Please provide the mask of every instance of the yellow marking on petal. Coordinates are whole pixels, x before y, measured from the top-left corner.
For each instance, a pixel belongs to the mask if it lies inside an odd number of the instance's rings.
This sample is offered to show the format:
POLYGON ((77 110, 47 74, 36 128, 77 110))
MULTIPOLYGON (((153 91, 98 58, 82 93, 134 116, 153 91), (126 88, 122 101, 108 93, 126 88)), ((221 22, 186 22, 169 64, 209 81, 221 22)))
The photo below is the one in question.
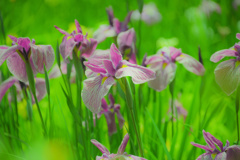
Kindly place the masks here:
POLYGON ((123 68, 128 67, 128 66, 124 64, 124 66, 123 64, 121 68, 123 68))
POLYGON ((129 156, 128 158, 131 160, 135 160, 133 158, 129 156))
POLYGON ((240 65, 240 61, 236 61, 235 66, 236 67, 238 67, 240 65))
POLYGON ((184 57, 186 56, 182 54, 178 57, 184 57))
POLYGON ((67 39, 68 41, 71 37, 72 39, 72 36, 68 36, 67 39))
POLYGON ((213 153, 215 154, 211 154, 211 156, 214 160, 215 158, 217 154, 218 153, 213 153))
POLYGON ((162 67, 163 67, 164 70, 168 64, 165 62, 164 62, 162 67))
POLYGON ((101 84, 102 86, 108 77, 103 77, 101 84))

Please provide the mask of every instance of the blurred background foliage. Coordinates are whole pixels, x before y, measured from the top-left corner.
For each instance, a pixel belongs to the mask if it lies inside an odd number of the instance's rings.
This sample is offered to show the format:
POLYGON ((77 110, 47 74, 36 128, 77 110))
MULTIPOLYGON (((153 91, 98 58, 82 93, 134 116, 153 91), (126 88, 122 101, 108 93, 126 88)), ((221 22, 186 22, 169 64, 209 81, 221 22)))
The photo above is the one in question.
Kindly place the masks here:
MULTIPOLYGON (((204 1, 198 0, 157 0, 159 1, 144 0, 145 4, 151 2, 155 3, 162 17, 161 21, 153 25, 149 25, 132 20, 129 26, 135 28, 137 35, 138 61, 140 64, 145 53, 149 55, 154 55, 159 48, 166 46, 174 46, 182 49, 183 53, 186 53, 198 59, 198 47, 200 47, 206 72, 205 76, 201 78, 187 71, 180 65, 178 65, 176 80, 175 94, 178 99, 188 111, 189 120, 180 119, 178 127, 177 140, 174 150, 171 150, 172 157, 176 159, 182 153, 182 159, 194 159, 203 151, 199 149, 194 149, 189 142, 193 141, 205 144, 200 129, 203 129, 211 133, 224 142, 228 139, 232 145, 236 140, 235 113, 235 103, 234 105, 235 93, 231 96, 226 95, 215 82, 214 73, 214 69, 217 65, 209 61, 211 55, 218 50, 229 48, 238 42, 236 38, 236 33, 240 32, 240 19, 239 0, 214 0, 219 5, 220 9, 211 11, 213 5, 202 5, 204 1), (198 120, 199 116, 201 118, 200 127, 198 120), (201 97, 199 91, 203 93, 201 97), (186 134, 187 139, 183 138, 186 134), (188 131, 185 134, 184 129, 188 131)), ((13 35, 19 37, 27 37, 34 38, 38 44, 50 44, 56 49, 57 40, 60 44, 62 38, 61 34, 53 27, 56 25, 65 30, 72 31, 74 27, 74 19, 77 19, 83 28, 83 31, 91 37, 96 29, 102 24, 108 24, 108 18, 106 12, 106 7, 112 6, 115 16, 123 20, 129 11, 138 9, 137 1, 133 0, 124 0, 120 1, 108 0, 71 0, 67 1, 63 0, 0 0, 0 10, 2 18, 4 31, 0 33, 0 44, 5 45, 11 45, 11 41, 6 35, 13 35)), ((44 141, 42 136, 39 136, 41 129, 40 121, 37 113, 34 117, 34 124, 26 120, 26 111, 24 101, 19 103, 20 133, 22 148, 17 150, 18 142, 8 143, 9 139, 14 139, 13 135, 2 135, 0 140, 0 159, 72 159, 76 150, 72 148, 71 144, 72 128, 71 114, 66 106, 67 104, 61 88, 59 84, 62 82, 61 78, 51 80, 51 97, 54 110, 54 138, 44 141)), ((165 128, 168 123, 163 120, 167 118, 167 113, 169 106, 170 95, 168 88, 158 94, 144 85, 144 99, 136 97, 143 106, 147 108, 163 135, 168 138, 168 129, 165 128)), ((146 158, 151 159, 162 159, 166 158, 163 151, 150 117, 147 114, 140 117, 141 131, 146 158)), ((102 116, 99 121, 100 129, 90 135, 102 143, 112 151, 116 152, 122 138, 123 132, 119 133, 108 139, 107 128, 105 120, 102 116)), ((0 68, 1 75, 0 82, 10 76, 5 63, 0 68)), ((113 41, 109 38, 98 46, 97 49, 107 49, 113 41)), ((40 103, 43 111, 47 113, 47 95, 40 103)), ((93 151, 91 157, 95 157, 101 153, 89 142, 89 145, 93 151)), ((124 107, 124 101, 118 96, 115 100, 124 107)), ((0 104, 0 107, 6 106, 7 102, 6 96, 0 104)), ((172 145, 166 138, 166 143, 169 151, 172 145)), ((126 115, 123 108, 122 113, 126 118, 126 115)), ((33 113, 37 112, 33 105, 33 113)), ((9 112, 7 109, 0 113, 9 112)))

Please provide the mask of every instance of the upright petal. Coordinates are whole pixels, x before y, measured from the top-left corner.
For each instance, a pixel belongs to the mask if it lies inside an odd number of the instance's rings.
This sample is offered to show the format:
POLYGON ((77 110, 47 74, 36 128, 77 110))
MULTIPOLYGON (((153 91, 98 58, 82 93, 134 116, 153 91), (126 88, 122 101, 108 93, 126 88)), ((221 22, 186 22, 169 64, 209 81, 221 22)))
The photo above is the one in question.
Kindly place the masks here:
POLYGON ((97 113, 100 111, 101 103, 102 98, 107 94, 110 88, 115 82, 113 77, 105 77, 101 75, 99 75, 99 76, 86 79, 85 81, 84 79, 84 85, 82 93, 82 99, 87 108, 93 112, 93 113, 97 113))
POLYGON ((108 127, 108 132, 110 136, 114 133, 118 132, 117 131, 116 123, 115 118, 115 113, 110 111, 106 112, 103 114, 105 115, 108 127))
POLYGON ((227 155, 226 160, 238 160, 240 156, 240 146, 234 145, 229 147, 226 149, 226 151, 227 155))
POLYGON ((121 22, 116 18, 114 18, 113 21, 113 26, 115 30, 115 31, 118 35, 121 31, 121 22))
POLYGON ((111 93, 110 95, 109 93, 109 96, 110 106, 114 106, 115 102, 114 98, 111 93))
POLYGON ((108 105, 105 99, 103 97, 102 101, 101 106, 103 110, 108 110, 108 105))
POLYGON ((18 45, 22 46, 25 50, 27 53, 29 51, 30 47, 31 40, 28 38, 18 38, 18 43, 17 41, 18 45))
POLYGON ((82 30, 78 21, 75 19, 75 23, 76 27, 78 33, 82 33, 82 30))
POLYGON ((118 66, 122 59, 122 56, 120 52, 117 48, 115 44, 113 42, 110 48, 110 52, 111 60, 113 64, 115 69, 117 69, 118 66))
POLYGON ((104 153, 108 155, 110 154, 110 153, 107 148, 97 141, 98 140, 92 139, 91 141, 104 155, 104 153))
POLYGON ((203 135, 206 142, 210 148, 214 150, 216 147, 214 143, 212 137, 213 137, 209 132, 205 132, 203 129, 203 135))
POLYGON ((225 50, 221 50, 216 52, 212 55, 210 59, 211 61, 216 63, 217 62, 221 60, 225 57, 230 56, 236 57, 237 56, 237 52, 235 50, 227 49, 223 49, 225 50))
POLYGON ((59 32, 67 36, 71 35, 57 26, 54 26, 59 32))
POLYGON ((117 154, 123 154, 124 152, 129 139, 129 135, 127 133, 124 137, 122 142, 118 149, 118 150, 117 154))
POLYGON ((104 67, 108 73, 109 75, 114 76, 116 71, 116 70, 113 65, 112 61, 108 60, 103 60, 103 63, 104 67))
POLYGON ((177 61, 182 64, 183 64, 183 65, 187 70, 196 74, 196 75, 200 75, 200 76, 204 75, 205 71, 205 69, 201 63, 192 57, 186 54, 182 54, 176 58, 176 62, 177 61))
POLYGON ((215 77, 216 81, 218 84, 227 95, 229 95, 233 93, 236 89, 239 83, 240 73, 240 68, 239 64, 237 67, 236 62, 236 60, 232 60, 232 59, 220 63, 216 68, 214 72, 215 73, 215 77))
POLYGON ((144 83, 148 81, 152 80, 156 78, 155 73, 155 72, 150 69, 149 69, 145 67, 130 63, 130 62, 124 60, 123 59, 121 68, 119 68, 116 72, 115 77, 118 79, 123 77, 130 76, 132 77, 132 81, 136 84, 139 84, 144 83))
POLYGON ((170 82, 174 79, 176 70, 176 64, 174 63, 170 63, 165 66, 167 67, 164 67, 164 63, 160 62, 161 63, 155 63, 156 67, 155 65, 149 67, 156 71, 156 79, 154 79, 148 82, 149 87, 153 88, 154 89, 159 92, 165 89, 170 82))
POLYGON ((1 47, 0 58, 0 67, 7 58, 15 53, 16 53, 17 55, 16 50, 20 48, 18 45, 14 45, 14 46, 8 48, 4 47, 1 47))
POLYGON ((211 154, 212 152, 212 150, 207 146, 202 145, 192 142, 191 143, 192 145, 199 148, 203 149, 210 152, 211 154))
POLYGON ((9 78, 3 82, 0 86, 0 101, 1 101, 3 97, 9 88, 15 84, 17 81, 18 83, 18 79, 14 77, 11 77, 9 78))
POLYGON ((74 38, 70 38, 69 40, 67 36, 64 36, 62 42, 59 47, 60 52, 64 60, 65 60, 71 55, 74 48, 77 43, 74 41, 74 38))
POLYGON ((113 26, 113 22, 114 16, 113 12, 112 7, 110 7, 106 8, 106 9, 109 21, 109 23, 112 27, 113 26))
POLYGON ((132 11, 130 11, 125 18, 125 19, 122 24, 121 29, 121 31, 125 31, 129 28, 127 26, 131 19, 132 11))
POLYGON ((43 74, 44 72, 44 65, 45 65, 47 70, 49 70, 52 66, 54 62, 54 53, 53 49, 51 45, 32 45, 32 54, 33 62, 38 71, 39 72, 43 74))
POLYGON ((17 39, 18 41, 17 37, 11 36, 13 35, 8 35, 8 36, 13 42, 17 43, 17 39))

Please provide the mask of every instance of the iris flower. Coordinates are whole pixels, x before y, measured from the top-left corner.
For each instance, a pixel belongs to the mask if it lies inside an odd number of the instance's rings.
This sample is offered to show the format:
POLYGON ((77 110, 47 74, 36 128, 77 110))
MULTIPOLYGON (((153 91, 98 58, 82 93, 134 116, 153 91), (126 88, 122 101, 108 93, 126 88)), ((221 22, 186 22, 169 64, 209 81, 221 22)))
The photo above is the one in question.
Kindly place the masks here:
MULTIPOLYGON (((240 65, 239 67, 240 61, 240 43, 236 43, 233 48, 221 50, 216 52, 211 56, 210 60, 215 63, 220 61, 221 60, 226 57, 235 57, 234 59, 230 59, 222 62, 217 66, 214 72, 216 81, 218 84, 227 95, 230 95, 235 91, 239 84, 240 76, 240 65)), ((240 34, 237 34, 237 38, 240 39, 240 34)))
POLYGON ((156 79, 149 81, 149 86, 157 91, 160 91, 166 88, 169 83, 173 80, 175 76, 176 67, 176 62, 181 63, 187 70, 196 74, 197 75, 203 75, 205 71, 203 65, 192 57, 186 54, 182 53, 180 49, 177 49, 173 47, 164 47, 164 48, 158 51, 156 55, 151 56, 147 57, 145 62, 144 63, 144 64, 149 66, 149 68, 155 71, 156 71, 156 79))
POLYGON ((205 145, 201 145, 193 142, 191 144, 194 146, 205 150, 206 152, 198 157, 197 160, 203 160, 201 159, 208 160, 238 160, 240 155, 240 147, 235 145, 229 147, 229 141, 226 141, 226 143, 225 147, 223 147, 223 143, 212 135, 210 133, 206 132, 203 129, 203 135, 205 140, 207 144, 205 147, 205 145))
POLYGON ((102 99, 101 110, 98 114, 99 119, 101 115, 104 114, 107 121, 108 129, 108 131, 109 135, 113 135, 112 134, 117 132, 117 129, 115 119, 115 115, 116 113, 118 120, 120 129, 121 128, 122 128, 124 124, 124 119, 120 112, 120 106, 119 104, 115 104, 115 101, 112 95, 110 93, 109 96, 110 104, 109 106, 104 98, 102 99))
POLYGON ((128 30, 120 33, 117 38, 117 42, 119 47, 119 49, 121 52, 123 57, 131 63, 136 64, 136 34, 134 29, 132 28, 128 30))
POLYGON ((88 59, 92 54, 96 48, 97 44, 97 42, 95 39, 91 39, 91 37, 88 41, 87 36, 88 35, 83 35, 83 33, 79 23, 77 20, 75 20, 76 30, 75 30, 71 33, 70 34, 60 28, 56 26, 55 27, 59 32, 65 35, 63 38, 62 42, 59 47, 60 52, 62 56, 65 60, 70 56, 71 59, 72 57, 72 53, 75 47, 80 51, 82 57, 86 59, 88 59))
POLYGON ((33 73, 35 76, 38 72, 43 74, 44 72, 44 63, 45 65, 47 70, 49 70, 53 64, 54 60, 54 53, 53 48, 49 45, 35 45, 35 40, 32 40, 32 41, 28 38, 18 38, 9 35, 10 39, 13 41, 13 45, 10 47, 4 46, 0 46, 0 66, 2 65, 5 60, 7 60, 7 65, 9 69, 10 72, 20 81, 26 83, 28 80, 25 63, 30 63, 31 68, 32 68, 33 73))
POLYGON ((121 22, 114 16, 113 11, 111 7, 109 7, 108 9, 107 7, 107 12, 109 21, 109 25, 101 25, 99 29, 94 33, 94 37, 98 42, 99 43, 103 41, 108 37, 113 37, 117 36, 120 32, 124 32, 124 31, 128 30, 128 26, 127 26, 130 20, 132 12, 129 12, 124 21, 122 22, 121 22))
POLYGON ((120 146, 119 146, 117 154, 110 154, 109 150, 104 146, 96 140, 92 139, 91 141, 103 154, 102 156, 98 156, 97 155, 96 160, 115 160, 119 159, 126 160, 147 160, 144 158, 139 157, 132 155, 128 154, 125 152, 124 151, 128 142, 129 138, 129 136, 130 135, 126 134, 120 146))
POLYGON ((102 59, 100 58, 95 60, 89 59, 89 61, 88 62, 84 62, 85 66, 88 67, 86 74, 88 78, 84 81, 84 85, 82 93, 82 97, 83 101, 87 108, 93 112, 94 113, 99 113, 101 108, 101 102, 102 98, 106 95, 111 87, 115 82, 115 79, 119 79, 123 77, 130 76, 132 77, 132 81, 136 84, 140 84, 146 82, 155 78, 155 72, 151 70, 141 66, 134 64, 122 59, 122 56, 120 52, 114 44, 111 45, 109 56, 109 59, 102 59), (95 62, 99 62, 98 64, 95 62))

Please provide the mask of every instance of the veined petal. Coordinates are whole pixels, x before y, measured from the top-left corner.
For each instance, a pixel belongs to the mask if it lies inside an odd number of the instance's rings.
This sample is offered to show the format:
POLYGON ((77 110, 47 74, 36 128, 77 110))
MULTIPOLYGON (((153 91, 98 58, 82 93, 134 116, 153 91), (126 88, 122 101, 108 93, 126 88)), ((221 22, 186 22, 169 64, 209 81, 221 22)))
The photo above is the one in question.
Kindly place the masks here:
POLYGON ((80 47, 81 55, 83 57, 87 59, 92 55, 96 48, 98 43, 97 44, 97 40, 93 39, 90 38, 89 42, 87 39, 84 40, 80 47))
POLYGON ((17 55, 16 50, 20 48, 20 46, 16 45, 13 46, 8 48, 5 47, 1 47, 0 58, 0 67, 6 59, 10 56, 16 53, 17 55))
POLYGON ((78 21, 75 19, 75 23, 76 27, 78 33, 82 33, 82 30, 78 21))
POLYGON ((99 75, 99 76, 86 79, 85 81, 84 79, 84 85, 82 93, 82 99, 87 108, 93 112, 93 113, 97 113, 100 112, 101 105, 101 101, 103 97, 107 94, 110 88, 115 82, 113 77, 105 77, 101 75, 99 75))
POLYGON ((122 142, 118 149, 118 150, 117 154, 123 154, 124 152, 129 139, 129 135, 127 133, 124 137, 122 142))
POLYGON ((52 66, 54 62, 54 52, 52 46, 48 45, 32 45, 32 54, 33 62, 38 71, 39 72, 43 74, 44 72, 44 63, 45 65, 47 70, 49 70, 52 66))
POLYGON ((114 28, 116 33, 119 34, 121 31, 121 25, 120 21, 116 18, 114 18, 113 21, 113 26, 114 28))
POLYGON ((113 42, 110 48, 110 57, 112 62, 115 69, 117 69, 118 66, 122 59, 122 56, 120 51, 119 51, 114 43, 113 42))
POLYGON ((132 77, 132 81, 136 84, 139 84, 144 83, 148 81, 152 80, 156 78, 155 73, 155 72, 150 69, 149 69, 145 67, 130 63, 130 62, 123 60, 122 63, 122 67, 116 71, 115 77, 118 79, 123 77, 130 76, 132 77))
POLYGON ((191 143, 192 145, 199 148, 203 149, 212 153, 212 150, 207 146, 202 145, 192 142, 191 143))
POLYGON ((203 129, 203 135, 206 142, 211 149, 214 150, 216 147, 214 143, 212 138, 214 137, 208 132, 205 132, 203 129))
POLYGON ((0 86, 0 101, 1 101, 7 90, 17 82, 18 82, 18 79, 14 77, 11 77, 9 78, 3 82, 0 86))
POLYGON ((163 56, 162 56, 159 54, 154 54, 156 55, 146 57, 145 63, 146 65, 150 65, 154 63, 161 62, 164 60, 163 56))
POLYGON ((93 35, 93 38, 97 40, 98 43, 100 43, 106 39, 108 37, 112 37, 116 36, 116 33, 113 27, 111 26, 105 25, 101 25, 98 30, 95 31, 93 35))
POLYGON ((114 76, 116 71, 113 65, 112 61, 108 60, 103 60, 103 64, 105 69, 107 70, 108 74, 112 75, 113 76, 114 76))
POLYGON ((201 155, 195 160, 213 160, 212 155, 211 157, 211 153, 205 153, 201 155))
POLYGON ((136 43, 136 34, 134 29, 132 28, 124 32, 122 32, 120 33, 117 38, 117 42, 119 46, 120 51, 122 51, 124 46, 132 47, 132 45, 136 43))
MULTIPOLYGON (((38 101, 42 100, 46 94, 47 93, 46 88, 45 80, 41 78, 36 78, 35 81, 36 79, 35 83, 36 89, 36 94, 38 101)), ((33 97, 32 100, 34 104, 35 102, 34 98, 33 97)))
POLYGON ((236 89, 239 83, 240 73, 240 68, 238 64, 238 66, 235 64, 240 62, 235 62, 237 61, 232 59, 220 63, 216 68, 214 72, 215 73, 215 77, 216 81, 218 84, 227 95, 229 95, 233 93, 236 89))
POLYGON ((228 160, 226 159, 227 157, 227 156, 226 152, 222 152, 218 154, 217 154, 214 160, 228 160))
POLYGON ((238 160, 240 156, 240 146, 234 145, 229 147, 226 149, 227 157, 226 155, 226 160, 238 160))
POLYGON ((101 67, 101 66, 96 65, 88 61, 86 61, 85 60, 84 65, 93 71, 93 72, 98 73, 106 74, 107 73, 106 69, 101 67))
POLYGON ((159 92, 165 89, 170 82, 174 79, 176 70, 176 65, 177 64, 173 63, 166 64, 166 67, 164 67, 165 63, 161 63, 163 62, 159 63, 155 63, 156 64, 156 67, 154 66, 150 66, 150 68, 154 67, 154 70, 156 70, 156 79, 154 79, 148 82, 149 87, 153 88, 154 89, 159 92), (158 64, 158 67, 157 65, 158 64))
POLYGON ((94 139, 92 139, 91 141, 104 155, 104 153, 108 155, 110 154, 109 150, 104 146, 96 140, 94 139))
POLYGON ((64 36, 62 42, 59 47, 60 52, 64 60, 66 60, 68 57, 69 56, 71 55, 74 48, 77 43, 73 40, 75 39, 73 38, 68 39, 68 36, 64 36))
POLYGON ((92 71, 91 69, 87 68, 85 72, 86 77, 89 78, 95 77, 98 76, 98 73, 92 71))
POLYGON ((67 36, 71 35, 65 31, 57 26, 54 26, 59 32, 67 36))
POLYGON ((204 75, 205 71, 205 69, 201 63, 192 57, 186 54, 184 54, 182 53, 181 55, 176 58, 176 62, 177 61, 183 65, 187 70, 196 74, 196 75, 200 75, 200 76, 204 75))
POLYGON ((223 49, 225 50, 221 50, 216 52, 212 55, 210 59, 211 61, 216 63, 217 62, 221 60, 225 57, 230 56, 236 57, 237 56, 237 52, 235 50, 227 49, 223 49))

